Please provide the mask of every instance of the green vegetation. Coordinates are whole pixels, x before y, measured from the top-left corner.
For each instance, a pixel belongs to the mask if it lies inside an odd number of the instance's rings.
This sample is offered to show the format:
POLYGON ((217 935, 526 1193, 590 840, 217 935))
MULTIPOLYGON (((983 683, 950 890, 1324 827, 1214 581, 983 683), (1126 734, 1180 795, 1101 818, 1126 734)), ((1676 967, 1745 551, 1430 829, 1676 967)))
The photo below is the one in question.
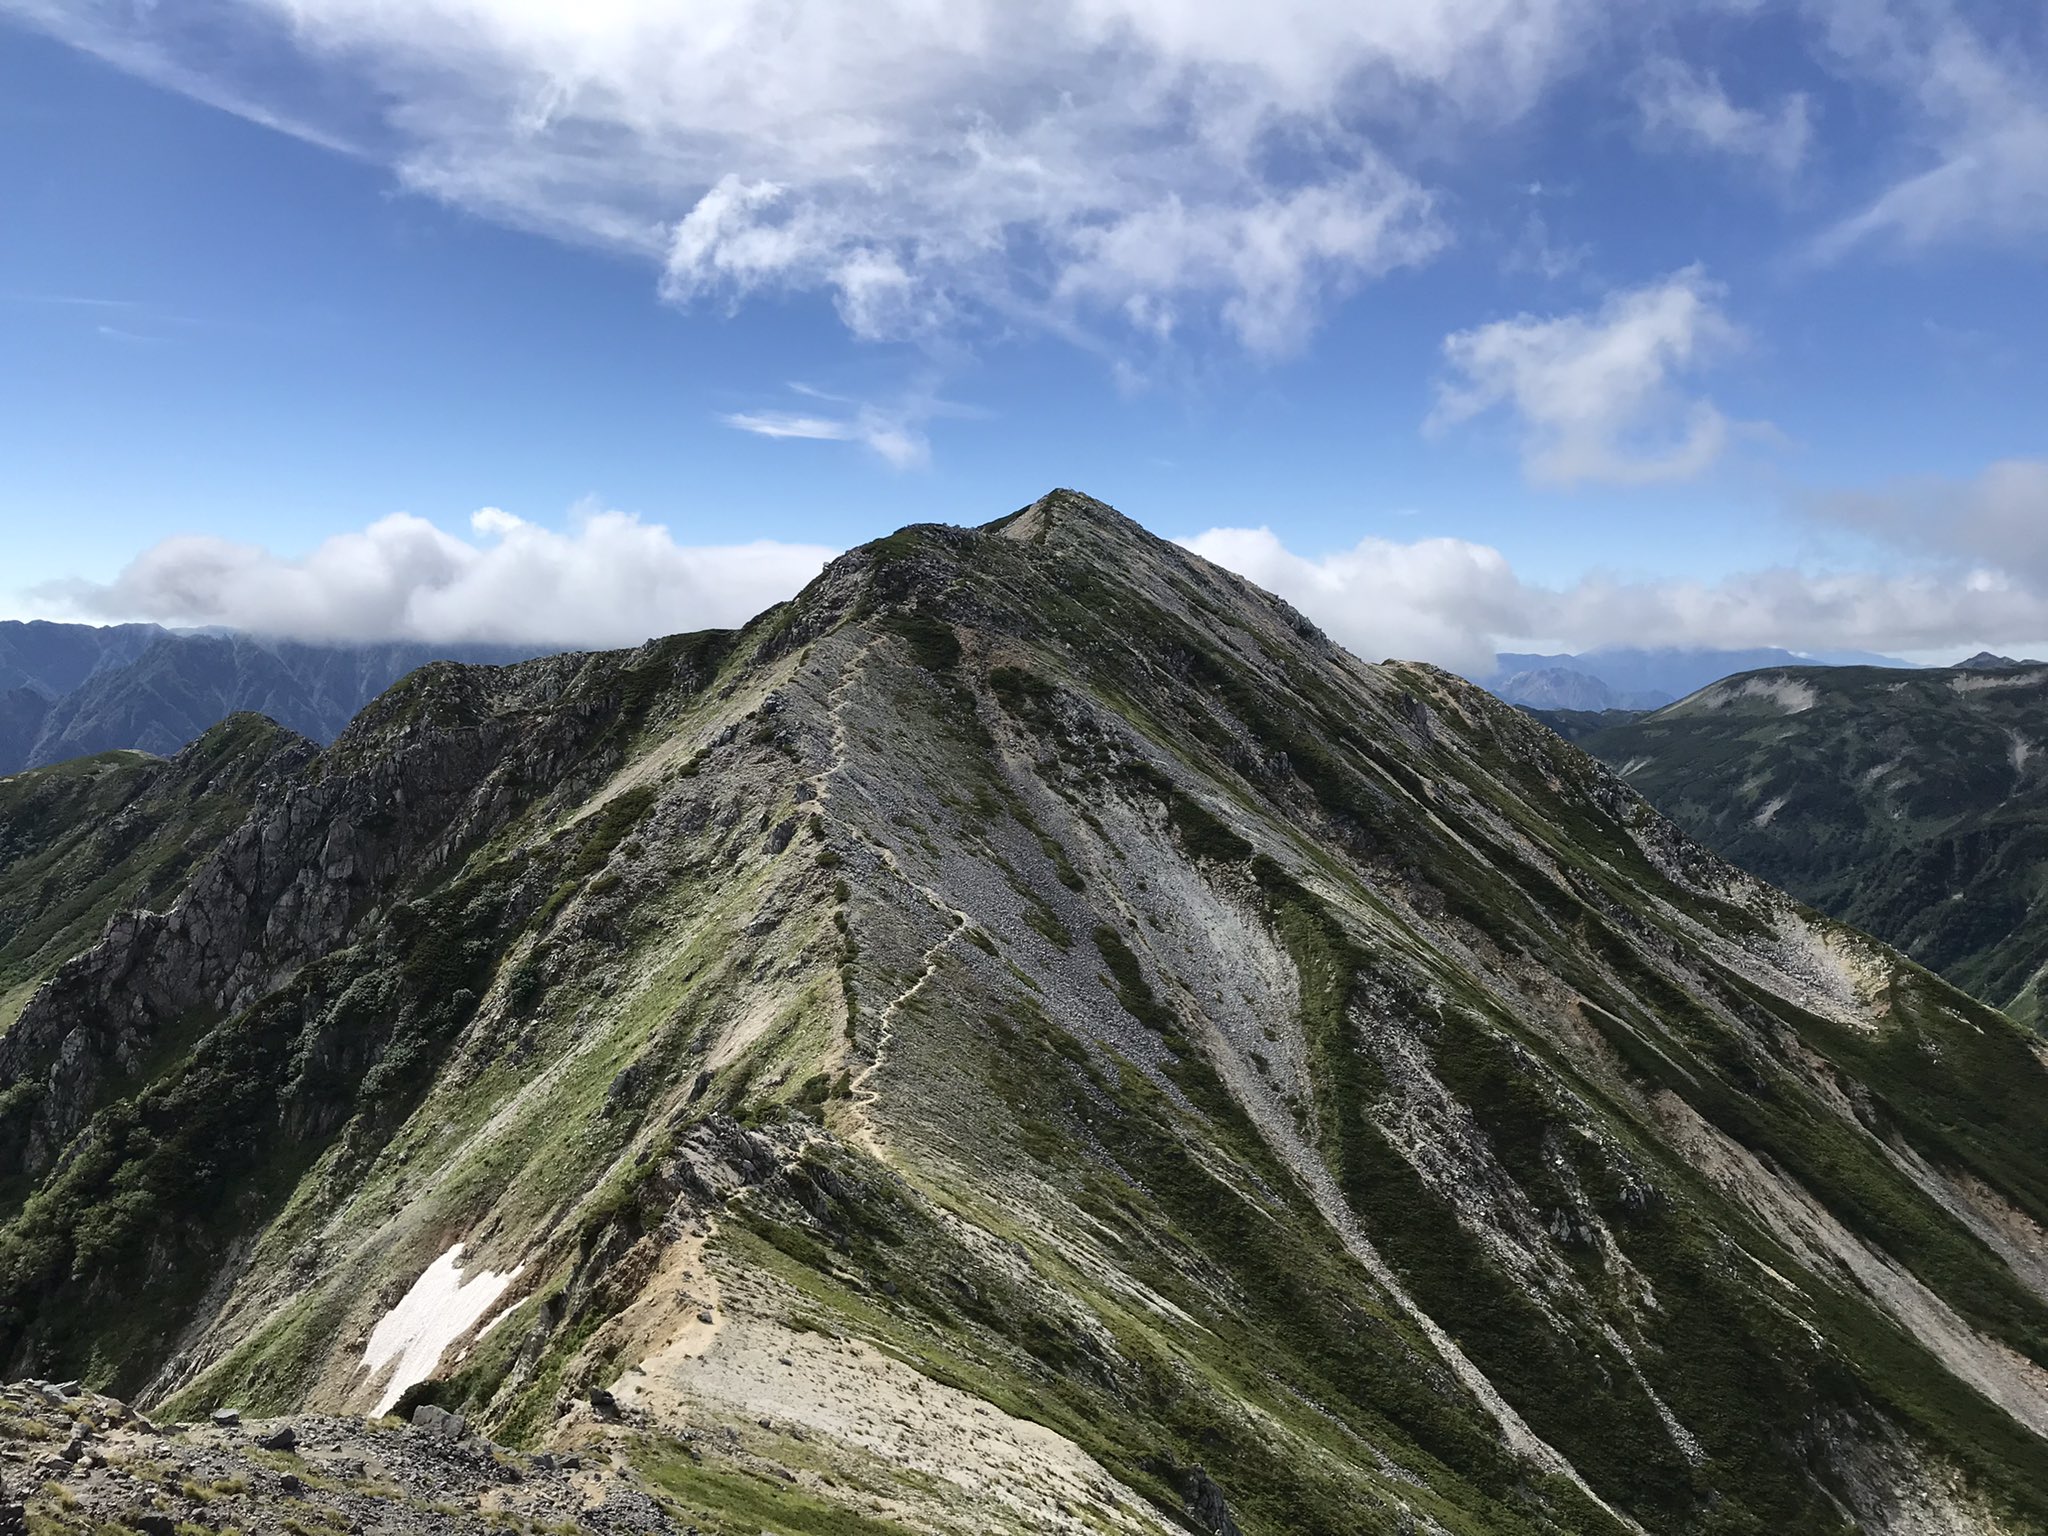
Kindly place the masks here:
POLYGON ((907 642, 918 664, 935 673, 948 673, 958 664, 961 653, 960 643, 953 626, 938 618, 921 612, 892 613, 887 620, 887 629, 907 642))
POLYGON ((756 1536, 765 1529, 796 1536, 909 1536, 910 1527, 849 1511, 841 1504, 824 1500, 772 1475, 707 1462, 700 1453, 673 1442, 660 1442, 642 1448, 634 1457, 635 1466, 652 1486, 671 1497, 681 1517, 713 1536, 756 1536))
POLYGON ((1589 731, 1581 741, 1587 750, 1628 774, 1629 782, 1686 830, 1727 858, 1838 918, 1882 937, 1983 1000, 2030 1021, 2042 1016, 2036 975, 2048 961, 2048 764, 2037 744, 2048 740, 2048 670, 1989 675, 1965 669, 1783 668, 1717 683, 1708 697, 1731 700, 1714 709, 1693 700, 1589 731), (1789 713, 1774 694, 1787 688, 1805 691, 1811 703, 1789 713))
MULTIPOLYGON (((323 814, 272 833, 278 912, 371 868, 313 950, 241 957, 269 994, 164 1010, 122 1041, 80 1036, 109 1063, 75 1135, 50 1114, 43 1061, 0 1091, 22 1178, 0 1210, 0 1354, 131 1391, 177 1346, 204 1362, 167 1411, 283 1406, 340 1390, 369 1324, 453 1241, 516 1284, 505 1324, 464 1342, 404 1401, 457 1407, 501 1439, 535 1446, 591 1388, 641 1381, 682 1403, 612 1429, 680 1521, 708 1532, 867 1536, 997 1516, 943 1474, 693 1385, 875 1354, 907 1399, 938 1384, 1073 1441, 1133 1499, 1182 1526, 1212 1481, 1244 1536, 1617 1536, 1594 1500, 1515 1454, 1385 1273, 1600 1497, 1661 1536, 1845 1532, 1845 1509, 1906 1495, 1880 1468, 1923 1468, 1952 1522, 2048 1531, 2048 1448, 1936 1358, 1941 1342, 1781 1235, 1764 1200, 1672 1133, 1695 1120, 1919 1281, 1985 1338, 2048 1361, 2048 1307, 1900 1167, 1908 1154, 2048 1223, 2048 1071, 2025 1033, 1903 961, 1879 1003, 1836 1022, 1772 959, 1787 917, 1771 895, 1734 886, 1591 763, 1514 711, 1428 667, 1360 667, 1287 610, 1075 496, 1038 508, 1030 540, 923 527, 871 545, 747 631, 491 673, 433 668, 381 702, 342 747, 300 771, 323 814), (715 1297, 710 1363, 681 1360, 715 1297)), ((0 823, 49 878, 84 818, 146 803, 180 849, 110 857, 126 882, 186 879, 218 822, 168 798, 169 767, 124 758, 38 779, 0 823)), ((0 1009, 72 939, 35 939, 0 1009)), ((162 976, 145 968, 102 979, 116 1003, 162 976)), ((1067 1513, 1107 1528, 1095 1494, 1067 1513)))
POLYGON ((97 939, 114 911, 168 906, 198 864, 249 811, 266 780, 292 772, 312 751, 310 744, 257 715, 236 715, 220 724, 172 760, 119 751, 0 779, 0 993, 31 984, 97 939))

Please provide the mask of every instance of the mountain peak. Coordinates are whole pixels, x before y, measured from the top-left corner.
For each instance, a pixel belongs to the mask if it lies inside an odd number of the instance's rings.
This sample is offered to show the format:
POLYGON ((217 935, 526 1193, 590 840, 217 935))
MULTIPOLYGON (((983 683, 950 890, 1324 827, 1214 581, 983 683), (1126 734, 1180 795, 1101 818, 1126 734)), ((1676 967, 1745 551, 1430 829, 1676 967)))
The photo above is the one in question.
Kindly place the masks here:
POLYGON ((1056 529, 1064 533, 1087 529, 1125 536, 1136 534, 1149 538, 1154 537, 1132 519, 1100 500, 1068 488, 1056 488, 1017 512, 984 526, 980 531, 996 533, 1015 541, 1044 544, 1056 529))
POLYGON ((2025 661, 1984 650, 1956 664, 1957 670, 1990 671, 2002 671, 2017 670, 2037 663, 2025 661))
POLYGON ((418 673, 301 770, 179 775, 161 761, 33 776, 0 794, 0 937, 0 1090, 0 1373, 85 1374, 164 1419, 414 1403, 529 1449, 627 1458, 713 1529, 850 1527, 880 1489, 903 1529, 1341 1534, 1424 1527, 1443 1536, 1819 1529, 2048 1532, 2048 1301, 1964 1219, 2031 1244, 2042 1222, 2048 1080, 2030 1037, 1924 972, 1704 855, 1594 764, 1510 708, 1433 667, 1361 665, 1268 594, 1077 493, 1059 490, 990 528, 913 525, 849 552, 760 624, 613 652, 418 673), (363 1344, 431 1311, 435 1329, 389 1364, 363 1344))

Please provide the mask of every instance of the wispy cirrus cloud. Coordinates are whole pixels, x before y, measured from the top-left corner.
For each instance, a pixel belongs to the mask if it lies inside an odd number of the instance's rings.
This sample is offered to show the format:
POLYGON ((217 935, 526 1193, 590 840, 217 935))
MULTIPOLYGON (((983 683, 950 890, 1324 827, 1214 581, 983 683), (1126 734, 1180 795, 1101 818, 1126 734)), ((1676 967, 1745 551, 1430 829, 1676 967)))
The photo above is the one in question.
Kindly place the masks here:
POLYGON ((982 419, 987 413, 975 407, 942 398, 928 390, 912 390, 885 402, 867 401, 793 382, 787 388, 806 402, 803 409, 769 408, 722 413, 718 419, 732 429, 773 440, 852 443, 860 445, 898 469, 921 467, 930 461, 930 444, 925 425, 935 418, 982 419))
POLYGON ((844 419, 773 410, 726 413, 719 420, 733 429, 769 439, 861 443, 897 469, 925 464, 929 459, 929 441, 922 432, 905 423, 878 416, 859 415, 844 419))
POLYGON ((1830 261, 1864 245, 1918 251, 1949 245, 2037 241, 2048 229, 2048 38, 2037 7, 1974 4, 1967 0, 1807 0, 1806 8, 1820 28, 1823 47, 1837 72, 1885 89, 1904 120, 1904 168, 1859 210, 1835 223, 1812 244, 1813 255, 1830 261))
POLYGON ((1644 65, 1633 82, 1633 96, 1645 130, 1652 139, 1678 147, 1718 154, 1761 168, 1773 181, 1788 182, 1804 165, 1814 138, 1811 97, 1799 91, 1786 94, 1771 106, 1743 105, 1732 99, 1718 74, 1665 55, 1644 65))
POLYGON ((764 291, 822 291, 856 337, 916 341, 979 327, 1089 328, 1142 342, 1216 334, 1261 355, 1296 347, 1334 300, 1384 272, 1429 259, 1450 237, 1431 191, 1387 155, 1380 128, 1428 114, 1445 124, 1512 120, 1606 27, 1601 0, 1426 0, 1370 7, 1329 0, 1037 0, 969 0, 947 7, 889 0, 851 10, 833 0, 620 0, 600 6, 543 6, 516 0, 196 0, 173 8, 107 0, 0 0, 0 8, 135 71, 263 122, 388 163, 405 186, 532 229, 638 250, 661 263, 663 291, 679 304, 738 303, 764 291))

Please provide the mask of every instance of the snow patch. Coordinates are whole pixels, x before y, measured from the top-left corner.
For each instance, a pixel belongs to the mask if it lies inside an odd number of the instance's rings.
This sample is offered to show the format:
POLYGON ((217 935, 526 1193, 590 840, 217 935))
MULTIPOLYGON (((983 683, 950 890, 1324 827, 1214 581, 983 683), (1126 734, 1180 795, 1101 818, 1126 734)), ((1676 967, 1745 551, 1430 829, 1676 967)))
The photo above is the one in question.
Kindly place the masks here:
POLYGON ((388 1414, 408 1388, 430 1377, 445 1350, 484 1317, 523 1270, 523 1263, 503 1276, 484 1269, 464 1281, 458 1265, 465 1245, 458 1241, 430 1265, 396 1306, 374 1327, 365 1349, 364 1362, 373 1380, 395 1361, 372 1416, 388 1414))
POLYGON ((2014 771, 2021 774, 2025 773, 2028 762, 2039 752, 2038 746, 2015 730, 2008 730, 2008 756, 2014 771))
POLYGON ((1782 794, 1772 798, 1752 817, 1752 824, 1759 828, 1767 827, 1789 800, 1789 795, 1782 794))
POLYGON ((1965 694, 2037 684, 2048 678, 2048 671, 2036 670, 1990 674, 1984 673, 1967 673, 1949 679, 1949 687, 1959 694, 1965 694))
POLYGON ((1719 709, 1742 700, 1757 699, 1774 705, 1786 714, 1799 713, 1814 707, 1819 700, 1812 684, 1803 680, 1784 676, 1751 676, 1738 683, 1717 685, 1698 695, 1698 704, 1705 709, 1719 709))

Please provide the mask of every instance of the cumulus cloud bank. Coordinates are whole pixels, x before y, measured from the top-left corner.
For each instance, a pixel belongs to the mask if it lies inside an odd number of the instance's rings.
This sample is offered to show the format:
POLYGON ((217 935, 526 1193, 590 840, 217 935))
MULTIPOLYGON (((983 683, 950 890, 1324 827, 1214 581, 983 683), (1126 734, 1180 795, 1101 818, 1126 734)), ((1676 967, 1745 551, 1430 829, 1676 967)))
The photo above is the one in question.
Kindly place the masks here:
MULTIPOLYGON (((1924 481, 1813 503, 1810 512, 1889 544, 1913 544, 1937 556, 1935 568, 1909 575, 1765 569, 1710 583, 1591 575, 1561 588, 1526 581, 1499 549, 1458 538, 1364 539, 1348 549, 1310 555, 1291 549, 1269 528, 1215 527, 1183 542, 1189 549, 1285 597, 1359 656, 1416 658, 1483 675, 1497 650, 1539 640, 1581 650, 1607 644, 1909 651, 2026 643, 2048 635, 2048 461, 2007 461, 1968 481, 1924 481)), ((585 510, 561 533, 488 507, 472 515, 470 538, 457 538, 414 516, 397 514, 327 541, 302 559, 207 536, 168 539, 144 552, 110 583, 60 583, 37 594, 49 613, 103 620, 141 619, 329 641, 508 642, 550 647, 630 645, 659 634, 740 623, 798 591, 836 551, 776 541, 683 546, 663 527, 617 511, 585 510)))
POLYGON ((1967 481, 1928 481, 1815 503, 1814 512, 1886 543, 1917 546, 1943 557, 1934 568, 1916 572, 1761 570, 1710 582, 1588 576, 1561 588, 1527 582, 1491 547, 1446 537, 1403 544, 1370 538, 1347 550, 1310 557, 1290 550, 1270 529, 1212 529, 1187 542, 1188 547, 1282 595, 1360 656, 1424 659, 1480 675, 1489 669, 1495 651, 1534 639, 1582 650, 1607 645, 1935 652, 2037 642, 2048 633, 2048 461, 2012 461, 1967 481))
POLYGON ((108 584, 70 582, 44 588, 36 595, 52 610, 100 620, 146 619, 177 626, 217 626, 314 641, 417 640, 442 643, 487 641, 563 647, 618 646, 673 632, 736 625, 797 592, 835 552, 824 547, 767 541, 695 548, 677 543, 666 528, 617 511, 585 511, 566 534, 544 528, 492 507, 473 514, 470 539, 456 538, 415 515, 395 514, 324 542, 303 559, 286 558, 259 547, 201 535, 170 538, 145 551, 108 584))

